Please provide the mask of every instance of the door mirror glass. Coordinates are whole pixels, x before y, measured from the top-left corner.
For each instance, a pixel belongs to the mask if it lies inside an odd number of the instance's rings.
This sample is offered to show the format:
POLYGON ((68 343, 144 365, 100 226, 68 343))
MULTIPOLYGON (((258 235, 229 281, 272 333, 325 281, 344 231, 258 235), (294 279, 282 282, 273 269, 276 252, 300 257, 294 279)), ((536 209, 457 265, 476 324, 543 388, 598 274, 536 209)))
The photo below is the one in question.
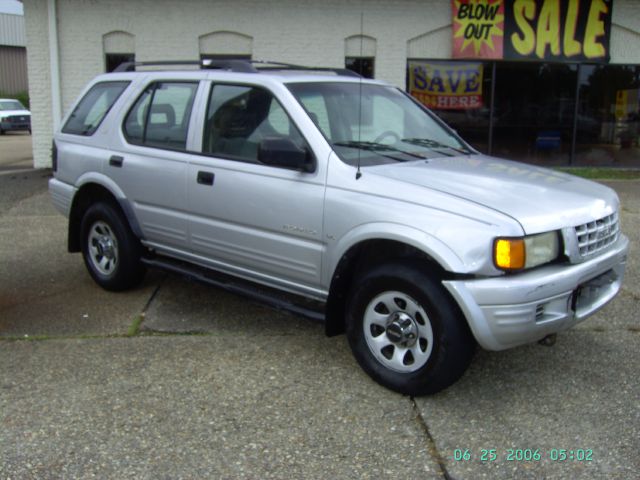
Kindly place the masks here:
POLYGON ((293 141, 288 138, 275 137, 263 139, 260 143, 258 150, 258 161, 267 165, 292 169, 310 173, 315 170, 315 163, 311 154, 308 148, 300 147, 293 141))

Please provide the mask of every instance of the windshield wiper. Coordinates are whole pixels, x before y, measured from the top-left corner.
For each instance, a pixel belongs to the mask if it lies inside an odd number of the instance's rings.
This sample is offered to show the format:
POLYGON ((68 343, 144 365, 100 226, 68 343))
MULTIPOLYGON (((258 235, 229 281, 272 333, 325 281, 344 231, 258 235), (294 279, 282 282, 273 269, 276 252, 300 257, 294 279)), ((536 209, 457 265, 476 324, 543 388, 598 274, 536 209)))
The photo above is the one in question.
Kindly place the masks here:
MULTIPOLYGON (((443 149, 449 149, 461 154, 467 155, 471 153, 468 149, 464 148, 459 148, 444 144, 434 140, 425 138, 406 138, 401 141, 411 144, 420 146, 434 150, 443 149)), ((454 156, 454 155, 441 152, 449 156, 454 156)))
POLYGON ((380 153, 386 151, 400 153, 412 157, 424 160, 427 157, 422 154, 411 152, 396 148, 392 146, 384 144, 364 141, 347 141, 343 142, 336 142, 332 145, 359 149, 374 152, 382 156, 398 161, 407 161, 406 159, 395 156, 382 153, 380 153))

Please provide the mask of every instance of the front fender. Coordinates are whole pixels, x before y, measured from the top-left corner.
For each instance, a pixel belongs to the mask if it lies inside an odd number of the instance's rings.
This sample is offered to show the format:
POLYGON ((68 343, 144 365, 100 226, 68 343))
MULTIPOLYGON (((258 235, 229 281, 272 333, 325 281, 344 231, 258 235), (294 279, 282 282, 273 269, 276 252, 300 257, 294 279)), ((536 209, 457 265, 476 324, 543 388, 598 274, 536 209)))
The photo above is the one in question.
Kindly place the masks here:
POLYGON ((335 244, 328 249, 327 254, 326 269, 323 270, 323 285, 330 285, 333 273, 344 254, 355 245, 368 240, 389 240, 407 244, 423 252, 434 260, 445 270, 458 273, 465 273, 467 268, 461 258, 443 242, 431 235, 421 230, 404 225, 387 222, 373 222, 357 226, 335 241, 335 244))

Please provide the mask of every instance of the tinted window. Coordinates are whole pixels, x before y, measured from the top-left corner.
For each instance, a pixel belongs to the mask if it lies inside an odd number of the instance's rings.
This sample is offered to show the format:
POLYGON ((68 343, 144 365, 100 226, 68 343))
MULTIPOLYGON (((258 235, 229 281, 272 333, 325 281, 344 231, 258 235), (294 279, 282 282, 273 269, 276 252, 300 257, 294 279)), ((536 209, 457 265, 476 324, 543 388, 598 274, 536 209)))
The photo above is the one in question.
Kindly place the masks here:
POLYGON ((210 154, 257 162, 258 148, 261 141, 266 138, 288 138, 301 148, 305 147, 305 141, 282 107, 270 92, 261 88, 245 86, 217 85, 212 89, 208 105, 203 141, 203 152, 210 154))
POLYGON ((163 82, 150 85, 138 99, 125 119, 124 132, 127 139, 132 143, 144 144, 150 146, 174 149, 185 149, 190 115, 198 83, 174 82, 163 82))
POLYGON ((112 72, 123 63, 135 62, 135 54, 131 53, 116 53, 118 54, 110 53, 105 54, 105 62, 106 72, 112 72))
POLYGON ((84 96, 73 111, 63 128, 61 132, 66 133, 89 136, 95 132, 106 115, 115 102, 126 88, 129 82, 105 82, 94 85, 84 96))
POLYGON ((373 57, 345 57, 345 66, 346 68, 355 72, 365 78, 374 78, 374 61, 375 61, 373 57))

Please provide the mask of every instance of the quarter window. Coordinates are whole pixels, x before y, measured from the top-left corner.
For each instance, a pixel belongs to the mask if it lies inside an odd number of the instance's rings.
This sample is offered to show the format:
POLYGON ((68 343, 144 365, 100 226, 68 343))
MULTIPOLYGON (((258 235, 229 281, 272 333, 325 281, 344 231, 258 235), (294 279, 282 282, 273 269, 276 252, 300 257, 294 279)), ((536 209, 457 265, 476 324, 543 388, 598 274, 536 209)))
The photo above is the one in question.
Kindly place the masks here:
POLYGON ((121 81, 119 82, 104 82, 94 85, 85 95, 80 101, 69 117, 62 130, 63 133, 90 136, 95 132, 110 109, 128 85, 130 83, 121 81))
POLYGON ((282 107, 269 91, 258 87, 226 85, 214 85, 209 99, 203 139, 203 153, 252 162, 258 162, 258 148, 261 141, 267 138, 288 138, 301 148, 306 148, 306 144, 302 136, 282 107))
POLYGON ((184 150, 186 145, 188 125, 195 95, 198 84, 191 82, 159 82, 149 85, 136 102, 125 119, 124 132, 128 142, 162 148, 184 150))

